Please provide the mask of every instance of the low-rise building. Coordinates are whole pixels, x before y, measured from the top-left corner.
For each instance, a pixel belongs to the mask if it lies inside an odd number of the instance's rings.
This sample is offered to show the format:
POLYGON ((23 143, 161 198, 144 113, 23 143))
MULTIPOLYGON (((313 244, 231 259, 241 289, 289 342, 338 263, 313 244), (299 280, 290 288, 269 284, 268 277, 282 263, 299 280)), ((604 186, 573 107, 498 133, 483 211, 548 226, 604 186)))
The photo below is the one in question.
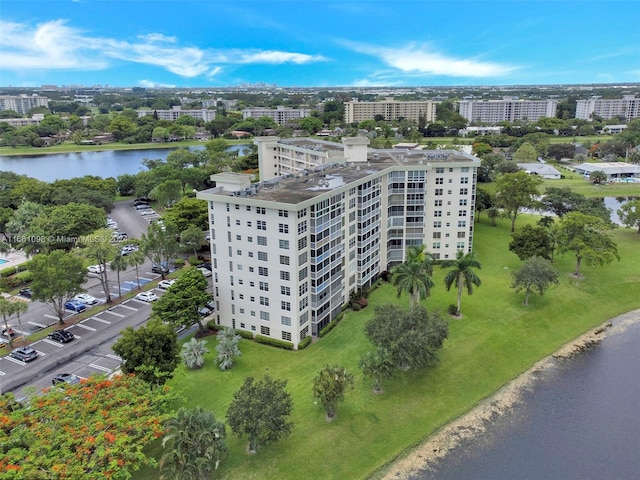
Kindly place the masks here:
POLYGON ((271 118, 279 125, 285 125, 293 120, 309 117, 312 109, 304 108, 296 109, 282 106, 278 106, 276 109, 261 107, 245 108, 247 109, 242 110, 243 119, 267 117, 271 118))
POLYGON ((345 103, 345 123, 358 123, 365 120, 373 120, 379 117, 386 121, 391 121, 403 118, 418 123, 422 116, 427 123, 435 122, 436 118, 436 108, 437 102, 429 100, 425 101, 398 101, 388 97, 385 101, 371 102, 350 101, 345 103))
POLYGON ((180 116, 185 115, 208 122, 214 120, 216 117, 216 110, 200 109, 195 110, 193 109, 182 109, 181 106, 173 106, 171 110, 150 110, 146 109, 137 111, 138 118, 150 115, 157 115, 157 119, 164 120, 173 121, 177 120, 180 116))
POLYGON ((531 122, 536 122, 542 117, 555 117, 557 109, 558 101, 549 99, 545 100, 522 100, 509 97, 505 97, 501 100, 463 100, 459 102, 459 114, 471 122, 485 123, 494 125, 500 122, 512 122, 525 120, 531 122))

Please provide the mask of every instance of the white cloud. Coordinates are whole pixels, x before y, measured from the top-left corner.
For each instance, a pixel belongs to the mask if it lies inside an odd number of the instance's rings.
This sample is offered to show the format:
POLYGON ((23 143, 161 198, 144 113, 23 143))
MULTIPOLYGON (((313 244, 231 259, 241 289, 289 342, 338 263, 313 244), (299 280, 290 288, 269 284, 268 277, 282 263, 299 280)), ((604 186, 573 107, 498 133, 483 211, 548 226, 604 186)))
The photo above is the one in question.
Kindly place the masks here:
POLYGON ((412 43, 400 48, 390 48, 346 42, 342 42, 354 51, 377 57, 387 65, 408 74, 432 75, 458 77, 500 77, 512 72, 519 67, 498 63, 481 61, 474 58, 459 58, 448 56, 434 50, 426 45, 419 45, 412 43))
POLYGON ((142 87, 149 88, 175 88, 176 86, 177 85, 162 83, 154 82, 150 80, 141 80, 137 83, 142 87))
POLYGON ((229 49, 225 50, 202 49, 194 46, 182 46, 178 38, 160 33, 151 33, 139 36, 133 41, 109 38, 92 37, 78 29, 68 26, 64 20, 56 20, 32 26, 28 24, 23 24, 0 21, 0 55, 3 69, 22 71, 28 70, 71 69, 93 70, 106 69, 115 60, 156 66, 183 77, 191 78, 203 75, 211 77, 219 73, 224 65, 247 64, 267 64, 274 65, 286 63, 303 64, 326 60, 321 56, 294 52, 229 49))

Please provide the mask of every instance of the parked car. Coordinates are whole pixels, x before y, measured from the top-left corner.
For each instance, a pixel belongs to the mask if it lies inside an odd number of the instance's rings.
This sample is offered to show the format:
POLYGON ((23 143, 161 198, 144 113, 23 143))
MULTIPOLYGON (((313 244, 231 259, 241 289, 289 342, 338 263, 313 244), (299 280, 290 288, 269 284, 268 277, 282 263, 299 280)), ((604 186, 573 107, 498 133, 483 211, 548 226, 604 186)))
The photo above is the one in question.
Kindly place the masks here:
POLYGON ((143 216, 150 215, 157 215, 155 211, 151 209, 145 209, 139 211, 139 214, 143 216))
POLYGON ((141 210, 150 209, 150 206, 146 203, 140 203, 137 205, 133 207, 137 210, 141 210))
POLYGON ((100 264, 96 265, 92 265, 88 267, 88 272, 90 273, 99 274, 103 272, 104 272, 104 265, 100 264))
POLYGON ((74 300, 76 300, 87 305, 93 305, 99 302, 98 301, 97 299, 91 295, 86 293, 80 293, 82 294, 77 294, 74 298, 74 300))
POLYGON ((9 353, 9 356, 18 360, 25 362, 29 362, 35 360, 38 356, 37 351, 31 347, 25 346, 27 347, 20 347, 15 349, 9 353))
POLYGON ((212 275, 211 269, 210 271, 209 269, 202 267, 198 267, 198 270, 206 277, 211 277, 212 275))
POLYGON ((148 201, 143 199, 136 199, 135 201, 134 199, 133 206, 135 207, 144 205, 148 205, 148 201))
POLYGON ((54 341, 61 343, 68 343, 74 340, 75 338, 73 334, 66 330, 57 330, 48 334, 48 338, 54 341))
POLYGON ((32 296, 32 292, 30 288, 23 288, 19 291, 18 295, 28 298, 31 298, 32 296))
POLYGON ((62 373, 57 375, 52 378, 52 385, 55 386, 61 384, 66 384, 71 385, 80 383, 80 377, 73 374, 66 373, 62 373))
POLYGON ((137 294, 135 298, 139 300, 144 301, 150 303, 154 301, 158 300, 158 296, 155 293, 146 291, 148 292, 141 292, 137 294))
POLYGON ((207 261, 202 263, 201 262, 200 267, 210 270, 211 272, 212 270, 212 266, 210 262, 207 261))
POLYGON ((127 244, 122 247, 121 252, 121 256, 125 256, 139 249, 139 247, 133 244, 127 244))
POLYGON ((170 288, 175 282, 177 280, 173 279, 166 279, 164 280, 163 280, 158 283, 158 287, 166 290, 170 288))
POLYGON ((168 266, 164 265, 154 264, 151 269, 153 273, 164 274, 162 273, 166 274, 169 273, 170 270, 169 270, 168 266))
POLYGON ((206 306, 201 308, 198 311, 201 316, 205 317, 213 313, 213 310, 206 306))
POLYGON ((128 239, 128 236, 126 232, 119 231, 115 230, 117 231, 112 232, 112 236, 111 240, 114 241, 123 241, 128 239))
POLYGON ((76 300, 70 300, 65 303, 65 308, 72 311, 76 312, 80 312, 84 311, 87 307, 85 304, 76 300))

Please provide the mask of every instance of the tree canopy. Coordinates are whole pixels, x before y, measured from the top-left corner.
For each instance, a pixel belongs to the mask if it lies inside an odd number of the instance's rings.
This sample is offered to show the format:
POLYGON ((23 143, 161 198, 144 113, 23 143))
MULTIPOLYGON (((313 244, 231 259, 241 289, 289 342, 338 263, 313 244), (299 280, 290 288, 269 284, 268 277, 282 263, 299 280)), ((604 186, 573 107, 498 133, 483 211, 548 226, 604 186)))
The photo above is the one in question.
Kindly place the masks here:
POLYGON ((512 233, 512 239, 509 245, 509 250, 516 254, 520 260, 525 260, 530 257, 537 256, 547 259, 551 259, 551 243, 548 234, 548 230, 542 226, 534 226, 527 224, 517 231, 512 233))
POLYGON ((473 269, 476 268, 480 270, 481 266, 472 252, 465 254, 461 249, 456 254, 456 260, 445 260, 441 263, 441 267, 450 269, 446 274, 444 280, 445 285, 448 291, 455 285, 457 290, 457 308, 456 315, 461 316, 461 301, 462 291, 466 288, 469 295, 473 294, 473 286, 480 286, 481 281, 473 269))
POLYGON ((622 224, 630 228, 638 228, 638 234, 640 234, 640 197, 634 200, 630 200, 623 204, 617 212, 621 220, 622 224))
POLYGON ((344 400, 344 394, 348 387, 353 388, 353 375, 347 372, 345 368, 339 365, 327 366, 314 378, 313 392, 314 398, 317 398, 325 409, 327 421, 330 422, 335 418, 338 404, 344 400))
POLYGON ((500 176, 496 181, 496 203, 504 210, 505 214, 511 221, 511 232, 515 231, 515 223, 520 209, 532 207, 535 199, 538 194, 538 186, 542 183, 542 179, 538 176, 530 175, 523 171, 519 171, 514 173, 507 173, 500 176))
POLYGON ((511 287, 517 292, 525 290, 525 296, 524 305, 528 305, 529 295, 534 291, 541 295, 553 284, 558 284, 558 274, 553 268, 548 260, 542 257, 534 255, 526 259, 521 268, 512 272, 512 282, 511 287))

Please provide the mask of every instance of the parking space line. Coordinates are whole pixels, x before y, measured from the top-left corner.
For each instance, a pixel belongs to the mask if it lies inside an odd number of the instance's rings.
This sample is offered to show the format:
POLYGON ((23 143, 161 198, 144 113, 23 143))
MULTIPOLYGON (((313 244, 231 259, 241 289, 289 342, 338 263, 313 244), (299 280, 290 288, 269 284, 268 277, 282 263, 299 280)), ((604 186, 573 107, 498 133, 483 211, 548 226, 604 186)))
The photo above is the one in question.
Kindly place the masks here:
POLYGON ((0 376, 2 376, 6 375, 6 373, 2 371, 0 371, 0 376))
MULTIPOLYGON (((36 322, 30 321, 27 322, 27 323, 38 327, 43 329, 46 328, 47 328, 47 326, 36 322)), ((56 319, 57 321, 57 318, 56 319)))
POLYGON ((106 320, 101 319, 96 316, 92 317, 89 319, 93 320, 109 325, 111 324, 111 322, 106 320))
MULTIPOLYGON (((116 316, 121 318, 125 316, 125 315, 110 311, 111 310, 105 310, 105 311, 101 313, 105 313, 116 316)), ((95 318, 97 318, 96 316, 95 318)))
POLYGON ((19 365, 25 366, 26 364, 26 363, 16 359, 7 355, 8 356, 3 357, 3 358, 19 365))
POLYGON ((49 344, 54 345, 60 348, 64 347, 63 346, 61 343, 57 342, 55 342, 46 338, 45 338, 40 341, 42 341, 49 344))
POLYGON ((122 361, 122 358, 116 355, 110 354, 106 354, 105 356, 109 358, 110 358, 114 359, 118 361, 122 361))
POLYGON ((57 321, 59 320, 58 317, 53 316, 53 315, 46 314, 42 315, 46 318, 52 319, 57 321))
POLYGON ((119 307, 120 307, 134 311, 138 311, 138 309, 133 307, 128 306, 123 304, 119 305, 119 307))
POLYGON ((87 326, 81 323, 78 323, 75 325, 86 329, 92 331, 96 331, 96 329, 92 327, 87 326))
POLYGON ((114 370, 110 369, 109 368, 94 364, 89 364, 88 366, 105 372, 110 373, 114 370))

